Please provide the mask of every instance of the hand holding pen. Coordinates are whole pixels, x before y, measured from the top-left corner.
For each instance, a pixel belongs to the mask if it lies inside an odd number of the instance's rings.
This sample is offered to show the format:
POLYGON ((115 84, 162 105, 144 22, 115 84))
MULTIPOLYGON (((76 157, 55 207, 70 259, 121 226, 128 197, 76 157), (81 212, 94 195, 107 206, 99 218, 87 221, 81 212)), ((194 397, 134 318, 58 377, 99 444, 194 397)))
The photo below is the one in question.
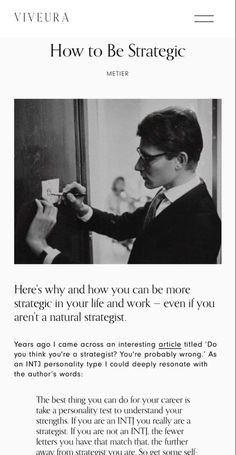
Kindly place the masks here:
POLYGON ((59 203, 62 201, 68 201, 70 205, 77 215, 80 217, 84 215, 88 212, 89 206, 87 206, 84 202, 84 198, 86 195, 86 188, 82 185, 81 184, 76 182, 72 182, 72 183, 66 185, 60 193, 50 193, 59 197, 59 203))

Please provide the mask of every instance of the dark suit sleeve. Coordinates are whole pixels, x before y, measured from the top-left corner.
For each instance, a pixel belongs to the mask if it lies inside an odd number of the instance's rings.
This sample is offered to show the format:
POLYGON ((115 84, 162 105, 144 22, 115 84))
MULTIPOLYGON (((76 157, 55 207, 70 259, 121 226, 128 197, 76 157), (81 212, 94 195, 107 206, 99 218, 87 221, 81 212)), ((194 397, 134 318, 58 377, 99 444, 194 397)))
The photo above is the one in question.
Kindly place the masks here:
POLYGON ((74 264, 74 263, 69 256, 66 255, 62 253, 61 253, 57 255, 52 262, 52 264, 74 264))
MULTIPOLYGON (((102 234, 106 235, 113 238, 117 240, 124 240, 128 238, 133 238, 137 236, 140 230, 142 230, 143 222, 148 205, 138 209, 132 213, 127 212, 120 216, 98 210, 99 209, 93 209, 93 214, 91 219, 87 222, 83 222, 84 229, 93 231, 102 234)), ((54 258, 52 264, 72 264, 74 263, 69 256, 62 252, 54 258)))
POLYGON ((124 240, 128 238, 133 238, 137 236, 142 229, 145 216, 148 207, 148 203, 144 207, 138 208, 135 212, 131 213, 126 212, 120 216, 94 209, 93 210, 93 216, 86 224, 87 229, 113 238, 117 240, 124 240))

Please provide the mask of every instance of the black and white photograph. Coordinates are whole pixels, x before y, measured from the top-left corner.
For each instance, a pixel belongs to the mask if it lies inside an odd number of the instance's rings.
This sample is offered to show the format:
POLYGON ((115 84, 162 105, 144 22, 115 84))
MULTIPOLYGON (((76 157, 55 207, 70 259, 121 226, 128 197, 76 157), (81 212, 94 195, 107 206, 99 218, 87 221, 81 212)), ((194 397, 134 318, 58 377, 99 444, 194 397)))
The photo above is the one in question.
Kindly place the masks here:
POLYGON ((221 100, 210 99, 15 99, 15 264, 221 264, 221 100))

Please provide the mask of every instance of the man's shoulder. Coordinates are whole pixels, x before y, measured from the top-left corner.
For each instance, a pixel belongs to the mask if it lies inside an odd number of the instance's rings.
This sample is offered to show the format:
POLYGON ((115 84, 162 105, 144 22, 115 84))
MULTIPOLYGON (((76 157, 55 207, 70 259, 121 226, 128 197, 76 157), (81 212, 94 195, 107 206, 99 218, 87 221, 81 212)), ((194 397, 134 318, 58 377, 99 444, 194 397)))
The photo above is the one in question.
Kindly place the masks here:
POLYGON ((197 208, 208 209, 216 210, 215 205, 213 199, 208 190, 205 183, 201 181, 201 183, 186 193, 178 200, 181 205, 182 203, 184 207, 193 211, 197 208))
POLYGON ((208 212, 208 211, 212 212, 217 213, 216 209, 216 205, 206 186, 206 184, 204 182, 199 185, 199 189, 197 186, 196 188, 196 201, 198 205, 199 208, 204 212, 208 212))
POLYGON ((192 216, 190 217, 195 228, 200 228, 213 230, 219 232, 221 228, 221 221, 218 215, 215 203, 206 186, 205 183, 201 183, 199 186, 192 190, 193 194, 189 196, 192 200, 192 216))
POLYGON ((206 186, 204 182, 198 185, 180 198, 173 205, 175 216, 180 216, 178 217, 182 220, 182 224, 186 222, 186 226, 191 227, 191 225, 194 230, 197 226, 201 227, 208 226, 215 226, 216 229, 220 229, 221 222, 219 216, 218 216, 216 207, 212 197, 209 193, 206 186))

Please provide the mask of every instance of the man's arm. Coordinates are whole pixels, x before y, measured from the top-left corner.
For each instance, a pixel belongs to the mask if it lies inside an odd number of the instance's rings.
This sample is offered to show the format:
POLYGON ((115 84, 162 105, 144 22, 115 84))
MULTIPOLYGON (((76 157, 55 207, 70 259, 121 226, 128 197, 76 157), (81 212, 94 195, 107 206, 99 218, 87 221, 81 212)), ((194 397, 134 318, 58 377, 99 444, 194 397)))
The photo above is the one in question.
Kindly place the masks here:
POLYGON ((96 232, 107 236, 115 239, 119 241, 125 240, 131 238, 135 238, 139 234, 143 227, 143 222, 145 215, 146 211, 146 207, 141 207, 136 210, 132 213, 126 212, 121 215, 115 215, 111 213, 104 212, 97 209, 93 209, 91 218, 87 221, 86 225, 88 230, 96 232))
MULTIPOLYGON (((87 189, 78 183, 74 182, 67 185, 63 190, 63 197, 70 205, 76 216, 85 223, 87 230, 91 230, 108 236, 118 240, 124 240, 128 238, 136 237, 138 233, 142 230, 143 222, 146 211, 146 207, 137 209, 134 213, 125 213, 119 216, 93 209, 83 202, 87 189)), ((71 263, 70 259, 63 254, 58 250, 53 248, 48 244, 47 239, 53 228, 56 223, 57 217, 57 208, 48 202, 36 200, 37 210, 36 214, 30 226, 26 236, 26 242, 30 249, 39 259, 40 263, 71 263)))
POLYGON ((126 212, 122 215, 116 215, 98 210, 92 208, 83 202, 84 197, 86 193, 86 188, 74 181, 73 183, 66 185, 63 190, 64 196, 69 203, 78 218, 86 223, 86 229, 108 236, 117 240, 123 240, 136 237, 142 228, 146 211, 146 207, 139 208, 135 212, 131 213, 126 212))

